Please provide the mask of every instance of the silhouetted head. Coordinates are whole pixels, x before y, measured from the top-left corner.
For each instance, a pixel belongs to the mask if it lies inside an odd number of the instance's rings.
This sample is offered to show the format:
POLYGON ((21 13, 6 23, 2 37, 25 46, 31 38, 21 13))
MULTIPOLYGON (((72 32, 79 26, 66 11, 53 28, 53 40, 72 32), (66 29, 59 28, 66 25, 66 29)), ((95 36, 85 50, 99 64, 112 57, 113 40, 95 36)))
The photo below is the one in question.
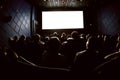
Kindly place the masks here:
POLYGON ((18 39, 18 36, 14 36, 13 39, 15 41, 19 40, 18 39))
POLYGON ((14 38, 9 37, 8 39, 8 43, 11 47, 13 39, 14 38))
POLYGON ((110 50, 116 50, 116 47, 118 43, 118 36, 112 36, 109 40, 109 44, 108 42, 110 50))
POLYGON ((48 50, 54 52, 58 51, 60 46, 60 41, 58 37, 51 37, 49 41, 48 42, 48 50))
POLYGON ((66 37, 66 33, 64 31, 61 35, 61 37, 66 37))
POLYGON ((33 37, 34 42, 37 42, 41 40, 41 36, 39 34, 35 34, 33 37))
POLYGON ((77 31, 73 31, 71 34, 71 37, 74 39, 78 39, 79 37, 79 33, 77 31))
POLYGON ((32 41, 31 38, 32 37, 26 37, 26 42, 28 43, 32 41))
POLYGON ((25 35, 21 35, 19 39, 20 41, 24 41, 26 38, 26 36, 25 35))
POLYGON ((58 33, 56 32, 54 32, 52 36, 54 36, 58 37, 58 33))
POLYGON ((86 43, 86 49, 95 50, 99 50, 100 44, 99 46, 100 42, 99 39, 95 37, 89 37, 86 43))
POLYGON ((86 35, 84 34, 80 34, 80 38, 85 38, 86 40, 86 35))
POLYGON ((48 36, 45 37, 45 42, 48 42, 50 39, 50 37, 48 36))

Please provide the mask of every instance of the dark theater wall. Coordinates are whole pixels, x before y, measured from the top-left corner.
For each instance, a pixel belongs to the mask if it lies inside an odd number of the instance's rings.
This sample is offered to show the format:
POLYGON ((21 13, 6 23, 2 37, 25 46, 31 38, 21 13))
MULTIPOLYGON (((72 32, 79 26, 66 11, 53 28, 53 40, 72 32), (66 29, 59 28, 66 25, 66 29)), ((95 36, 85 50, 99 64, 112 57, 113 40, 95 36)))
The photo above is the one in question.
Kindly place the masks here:
POLYGON ((12 37, 16 35, 19 37, 23 34, 27 36, 30 36, 30 31, 31 33, 30 26, 30 17, 31 7, 26 1, 22 0, 6 0, 6 2, 4 2, 3 7, 4 8, 1 8, 2 15, 9 16, 11 16, 11 20, 9 22, 5 22, 1 20, 0 23, 0 46, 8 46, 8 37, 12 37))
POLYGON ((119 33, 120 33, 120 11, 119 7, 120 7, 119 3, 115 3, 107 6, 105 6, 101 8, 100 9, 98 12, 98 29, 100 32, 101 33, 109 35, 115 35, 119 33))

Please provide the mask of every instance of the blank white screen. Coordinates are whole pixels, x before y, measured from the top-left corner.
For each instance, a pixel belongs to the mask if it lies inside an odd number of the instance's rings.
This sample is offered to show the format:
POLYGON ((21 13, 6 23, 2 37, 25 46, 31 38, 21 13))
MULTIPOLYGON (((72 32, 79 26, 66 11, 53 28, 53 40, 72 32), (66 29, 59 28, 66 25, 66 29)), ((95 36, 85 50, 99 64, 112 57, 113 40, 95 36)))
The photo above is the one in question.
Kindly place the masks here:
POLYGON ((83 22, 84 24, 83 19, 83 11, 43 11, 42 14, 42 29, 44 30, 48 29, 46 30, 53 29, 80 29, 84 28, 84 26, 83 22))

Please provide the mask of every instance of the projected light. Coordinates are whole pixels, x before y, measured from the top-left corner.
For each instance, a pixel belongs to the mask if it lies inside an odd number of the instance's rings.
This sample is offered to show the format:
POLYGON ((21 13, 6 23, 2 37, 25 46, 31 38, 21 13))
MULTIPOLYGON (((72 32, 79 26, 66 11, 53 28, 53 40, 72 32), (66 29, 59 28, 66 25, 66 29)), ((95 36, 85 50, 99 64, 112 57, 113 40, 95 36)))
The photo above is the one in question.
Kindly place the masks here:
POLYGON ((84 28, 83 15, 83 11, 43 11, 42 14, 42 28, 43 30, 56 29, 83 29, 84 28))

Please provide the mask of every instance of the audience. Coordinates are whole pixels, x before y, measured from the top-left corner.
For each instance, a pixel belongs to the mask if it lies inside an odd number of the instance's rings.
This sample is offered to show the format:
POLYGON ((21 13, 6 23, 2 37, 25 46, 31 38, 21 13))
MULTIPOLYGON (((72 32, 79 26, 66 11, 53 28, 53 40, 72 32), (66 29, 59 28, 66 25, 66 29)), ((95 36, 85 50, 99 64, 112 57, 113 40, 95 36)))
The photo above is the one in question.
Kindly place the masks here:
MULTIPOLYGON (((25 35, 21 35, 19 39, 18 36, 14 36, 13 38, 9 38, 8 41, 10 48, 10 50, 7 49, 3 49, 4 53, 5 51, 4 55, 2 52, 2 56, 5 57, 6 53, 6 50, 7 50, 8 53, 10 53, 9 56, 14 61, 18 56, 14 57, 11 55, 10 54, 16 54, 22 57, 26 61, 39 66, 51 67, 58 68, 65 68, 69 69, 71 74, 70 77, 72 79, 78 79, 85 80, 89 79, 96 80, 113 80, 113 78, 118 77, 118 75, 115 71, 120 70, 119 67, 119 63, 120 57, 119 52, 120 54, 120 36, 118 35, 114 36, 106 35, 95 34, 97 35, 89 34, 85 34, 79 33, 76 31, 72 31, 71 34, 64 33, 66 32, 61 33, 61 37, 57 32, 53 32, 53 34, 48 35, 44 37, 39 34, 35 34, 30 37, 26 37, 25 35), (113 71, 115 75, 111 75, 113 71)), ((7 58, 2 58, 5 60, 7 58)), ((2 50, 2 49, 1 49, 0 54, 2 50)))

